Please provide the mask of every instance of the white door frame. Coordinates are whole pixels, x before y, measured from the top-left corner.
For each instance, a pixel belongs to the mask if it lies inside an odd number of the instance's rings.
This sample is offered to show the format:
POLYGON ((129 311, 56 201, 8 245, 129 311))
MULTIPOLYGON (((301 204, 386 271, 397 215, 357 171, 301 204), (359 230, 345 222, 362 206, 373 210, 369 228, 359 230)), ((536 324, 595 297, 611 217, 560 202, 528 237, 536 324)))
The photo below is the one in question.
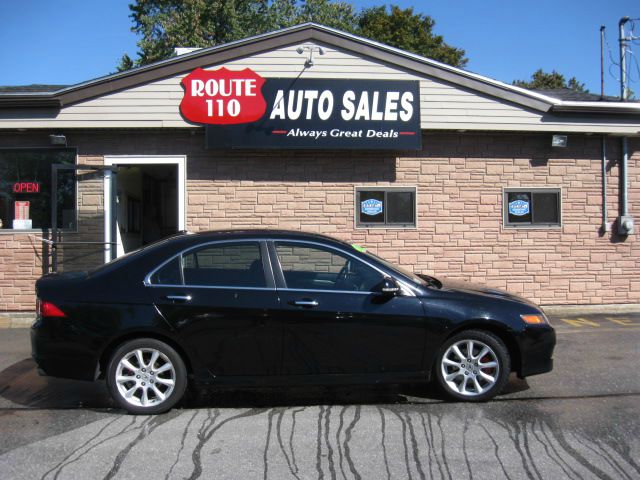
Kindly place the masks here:
MULTIPOLYGON (((104 166, 123 165, 147 165, 170 164, 177 165, 178 169, 177 181, 178 205, 178 230, 185 230, 186 221, 185 208, 186 186, 186 155, 174 155, 170 156, 158 155, 109 155, 104 157, 104 166)), ((107 170, 104 176, 104 234, 105 250, 104 255, 105 263, 111 260, 111 242, 118 239, 111 239, 111 224, 113 216, 111 210, 111 186, 112 176, 111 171, 107 170)))

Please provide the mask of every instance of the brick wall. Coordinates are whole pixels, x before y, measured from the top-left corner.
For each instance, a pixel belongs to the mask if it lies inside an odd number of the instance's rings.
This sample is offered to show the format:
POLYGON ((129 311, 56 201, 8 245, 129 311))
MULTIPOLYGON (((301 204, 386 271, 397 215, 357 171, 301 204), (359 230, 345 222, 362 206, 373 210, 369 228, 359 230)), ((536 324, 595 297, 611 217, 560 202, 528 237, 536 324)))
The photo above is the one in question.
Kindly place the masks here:
MULTIPOLYGON (((68 143, 79 147, 79 162, 101 164, 103 155, 187 154, 187 228, 194 231, 227 228, 282 228, 322 232, 363 245, 385 258, 426 273, 482 283, 515 292, 543 304, 640 303, 640 253, 635 235, 623 238, 611 233, 601 234, 600 137, 570 134, 567 149, 551 149, 549 135, 479 134, 438 133, 425 135, 423 152, 406 152, 401 156, 376 152, 203 151, 204 138, 200 132, 67 132, 68 143), (417 229, 354 229, 354 190, 355 186, 417 186, 417 229), (563 226, 558 229, 510 229, 502 227, 502 187, 561 187, 563 226)), ((18 262, 9 252, 12 247, 3 243, 0 252, 0 267, 19 268, 20 294, 15 290, 13 274, 0 277, 1 310, 27 310, 33 308, 32 283, 42 269, 37 245, 32 247, 26 235, 2 235, 0 242, 16 242, 24 256, 18 262)), ((101 239, 102 206, 101 181, 80 182, 80 233, 66 236, 101 239)), ((630 141, 629 186, 630 214, 640 220, 640 141, 630 141)), ((617 218, 619 139, 609 139, 608 212, 611 222, 617 218)), ((0 146, 26 146, 43 141, 45 134, 26 133, 11 137, 0 135, 0 146)), ((88 263, 101 261, 95 256, 88 255, 88 263)))

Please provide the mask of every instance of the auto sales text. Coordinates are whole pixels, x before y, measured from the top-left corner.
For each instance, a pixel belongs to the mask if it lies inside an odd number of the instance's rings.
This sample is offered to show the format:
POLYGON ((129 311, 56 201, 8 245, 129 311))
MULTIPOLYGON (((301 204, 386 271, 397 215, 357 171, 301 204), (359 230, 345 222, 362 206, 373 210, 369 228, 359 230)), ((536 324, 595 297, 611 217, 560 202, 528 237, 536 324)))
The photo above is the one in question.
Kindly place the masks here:
MULTIPOLYGON (((374 121, 399 121, 407 122, 412 119, 414 112, 414 96, 412 92, 389 91, 385 92, 373 91, 374 92, 362 91, 357 94, 352 90, 346 90, 342 96, 339 107, 341 118, 345 121, 357 120, 374 121)), ((289 90, 286 95, 284 90, 277 90, 274 103, 269 119, 296 120, 303 118, 309 120, 316 118, 327 120, 332 117, 335 105, 334 93, 329 90, 289 90)))

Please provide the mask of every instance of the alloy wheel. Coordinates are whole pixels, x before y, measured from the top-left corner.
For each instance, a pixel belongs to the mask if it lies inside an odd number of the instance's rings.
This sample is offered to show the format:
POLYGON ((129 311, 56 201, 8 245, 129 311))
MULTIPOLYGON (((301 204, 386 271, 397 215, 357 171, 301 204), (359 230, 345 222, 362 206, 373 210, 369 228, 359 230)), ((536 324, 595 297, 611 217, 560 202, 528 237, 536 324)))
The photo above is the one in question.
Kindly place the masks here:
POLYGON ((448 387, 455 393, 469 397, 475 397, 486 393, 494 387, 499 378, 500 367, 497 355, 492 348, 483 342, 475 339, 464 339, 453 344, 447 349, 442 357, 441 366, 442 377, 448 387))
POLYGON ((120 395, 127 403, 139 407, 146 407, 157 406, 170 397, 174 389, 176 381, 176 370, 168 356, 155 348, 138 348, 123 355, 118 363, 115 374, 115 384, 120 395))

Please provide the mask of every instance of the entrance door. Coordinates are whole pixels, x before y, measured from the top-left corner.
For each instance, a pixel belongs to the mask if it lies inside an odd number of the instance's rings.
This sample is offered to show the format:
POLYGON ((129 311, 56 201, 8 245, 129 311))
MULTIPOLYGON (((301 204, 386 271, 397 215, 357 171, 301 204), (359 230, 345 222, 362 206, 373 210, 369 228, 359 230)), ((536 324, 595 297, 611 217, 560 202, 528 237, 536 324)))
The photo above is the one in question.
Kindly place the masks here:
POLYGON ((185 157, 174 157, 113 156, 105 158, 105 165, 118 165, 118 187, 113 189, 111 176, 105 176, 105 205, 112 205, 110 195, 115 195, 115 207, 105 209, 105 242, 114 242, 115 251, 107 251, 104 256, 106 261, 176 233, 185 229, 185 157))

